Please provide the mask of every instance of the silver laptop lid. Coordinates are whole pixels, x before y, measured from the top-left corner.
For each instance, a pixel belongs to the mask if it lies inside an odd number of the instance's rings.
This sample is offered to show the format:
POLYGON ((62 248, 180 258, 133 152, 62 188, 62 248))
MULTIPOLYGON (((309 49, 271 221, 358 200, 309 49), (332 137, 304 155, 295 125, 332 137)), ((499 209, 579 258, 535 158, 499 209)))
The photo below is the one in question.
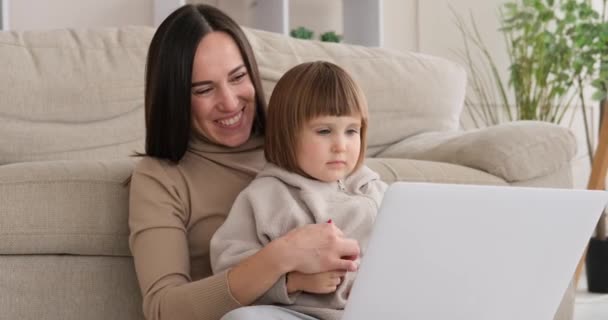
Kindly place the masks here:
POLYGON ((343 320, 374 319, 460 319, 465 320, 512 319, 552 319, 567 287, 600 214, 608 201, 608 192, 600 191, 415 183, 399 183, 392 184, 386 193, 365 255, 348 301, 343 320))

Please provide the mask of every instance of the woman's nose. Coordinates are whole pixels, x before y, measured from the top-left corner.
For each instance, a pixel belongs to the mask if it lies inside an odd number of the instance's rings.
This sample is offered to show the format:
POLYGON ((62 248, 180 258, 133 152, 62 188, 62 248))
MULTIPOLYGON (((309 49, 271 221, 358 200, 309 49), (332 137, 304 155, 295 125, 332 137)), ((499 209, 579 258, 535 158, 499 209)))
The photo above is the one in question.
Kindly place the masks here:
POLYGON ((230 88, 226 88, 226 87, 220 90, 221 94, 219 102, 219 108, 221 111, 230 112, 235 111, 238 109, 239 105, 239 100, 237 94, 230 88))

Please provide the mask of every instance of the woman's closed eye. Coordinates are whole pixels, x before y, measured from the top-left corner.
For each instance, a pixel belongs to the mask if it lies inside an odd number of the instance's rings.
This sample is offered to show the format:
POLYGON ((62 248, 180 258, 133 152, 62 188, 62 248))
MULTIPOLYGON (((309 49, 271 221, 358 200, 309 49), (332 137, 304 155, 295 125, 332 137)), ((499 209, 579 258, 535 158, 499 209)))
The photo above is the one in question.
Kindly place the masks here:
MULTIPOLYGON (((210 94, 211 94, 214 89, 214 86, 210 85, 202 85, 197 87, 193 90, 193 94, 197 96, 206 96, 210 94)), ((230 83, 234 84, 238 84, 244 81, 247 75, 247 72, 243 71, 235 74, 229 79, 230 83)))
POLYGON ((210 93, 213 89, 213 87, 202 87, 195 89, 193 93, 198 96, 204 96, 210 93))
POLYGON ((232 83, 239 83, 244 80, 247 75, 247 72, 242 72, 235 74, 235 75, 231 80, 232 83))

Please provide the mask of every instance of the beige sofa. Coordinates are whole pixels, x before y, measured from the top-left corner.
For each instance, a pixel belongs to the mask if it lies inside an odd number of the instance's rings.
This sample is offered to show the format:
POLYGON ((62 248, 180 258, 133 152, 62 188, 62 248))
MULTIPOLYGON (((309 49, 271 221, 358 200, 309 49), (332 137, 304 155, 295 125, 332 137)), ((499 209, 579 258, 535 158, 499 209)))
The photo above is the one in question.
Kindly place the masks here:
MULTIPOLYGON (((142 151, 144 132, 143 84, 146 51, 154 29, 145 26, 119 29, 66 30, 0 33, 0 202, 0 319, 89 319, 141 319, 141 300, 128 247, 127 204, 129 190, 122 183, 129 175, 137 158, 129 157, 136 151, 142 151)), ((267 96, 281 74, 290 66, 306 60, 326 59, 345 66, 362 85, 368 97, 371 113, 369 144, 370 165, 389 182, 398 180, 530 186, 571 187, 570 162, 575 152, 575 141, 569 130, 549 124, 526 122, 508 124, 481 130, 459 131, 459 119, 462 109, 466 75, 461 67, 443 59, 417 54, 403 54, 377 49, 295 40, 274 34, 248 30, 260 67, 267 96)), ((573 295, 570 289, 558 313, 558 319, 569 319, 572 314, 573 295)))

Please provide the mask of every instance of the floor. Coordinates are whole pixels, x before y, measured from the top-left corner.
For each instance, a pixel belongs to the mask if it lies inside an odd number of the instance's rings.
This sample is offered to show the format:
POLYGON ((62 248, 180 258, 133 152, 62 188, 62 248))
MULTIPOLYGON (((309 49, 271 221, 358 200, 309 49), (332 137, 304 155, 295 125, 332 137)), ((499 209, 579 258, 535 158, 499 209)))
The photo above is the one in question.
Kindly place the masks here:
POLYGON ((598 319, 604 320, 608 320, 608 294, 599 294, 589 293, 586 289, 586 279, 583 274, 579 282, 579 287, 577 290, 574 315, 574 320, 594 320, 598 319))

